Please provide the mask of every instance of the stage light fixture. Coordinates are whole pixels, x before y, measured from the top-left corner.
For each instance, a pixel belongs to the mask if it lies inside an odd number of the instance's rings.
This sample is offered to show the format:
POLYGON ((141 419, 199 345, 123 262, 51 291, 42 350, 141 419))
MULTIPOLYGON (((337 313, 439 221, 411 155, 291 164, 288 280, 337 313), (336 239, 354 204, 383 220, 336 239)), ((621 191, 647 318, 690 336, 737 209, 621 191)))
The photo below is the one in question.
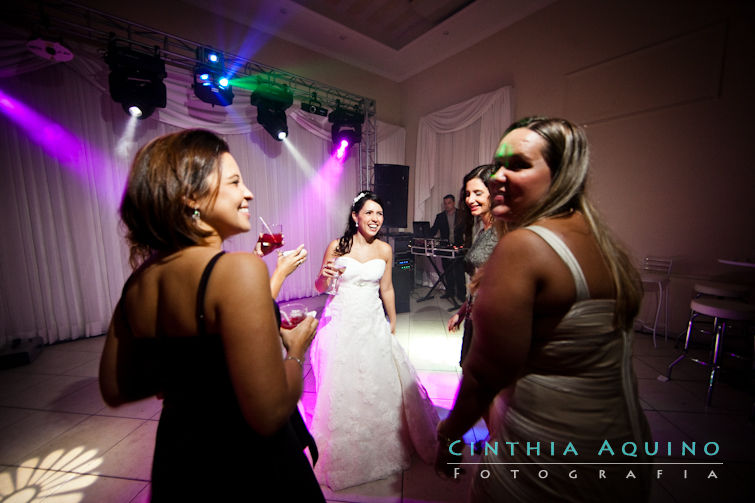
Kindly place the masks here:
POLYGON ((196 50, 197 59, 199 62, 194 69, 194 82, 192 86, 195 94, 201 101, 214 105, 227 106, 232 103, 234 96, 225 68, 224 57, 222 53, 211 48, 207 47, 198 47, 196 50))
POLYGON ((281 141, 288 136, 287 118, 284 111, 291 106, 293 102, 293 94, 288 86, 284 86, 269 84, 258 84, 250 99, 251 104, 257 108, 257 122, 276 140, 281 141))
POLYGON ((301 102, 301 109, 309 113, 315 114, 324 117, 328 115, 328 110, 322 107, 320 102, 317 99, 317 95, 313 91, 312 98, 307 102, 301 102))
POLYGON ((332 140, 336 156, 339 160, 344 158, 349 147, 354 144, 361 142, 362 134, 362 124, 364 120, 364 113, 357 109, 351 110, 342 107, 340 105, 328 115, 329 122, 333 123, 331 130, 332 136, 332 140))
POLYGON ((201 46, 196 49, 196 55, 200 65, 204 65, 219 71, 221 74, 223 71, 225 66, 225 62, 223 53, 209 47, 201 46))
POLYGON ((110 70, 109 79, 109 88, 112 99, 121 104, 123 109, 132 116, 141 119, 145 119, 151 115, 156 108, 166 108, 166 87, 162 80, 166 77, 165 64, 159 56, 157 46, 153 55, 136 51, 127 47, 119 46, 114 40, 109 43, 105 58, 110 70))
POLYGON ((234 96, 232 87, 227 76, 218 73, 207 67, 201 66, 197 66, 194 70, 194 79, 193 88, 195 96, 204 102, 214 105, 227 106, 232 103, 234 96))
POLYGON ((34 54, 46 60, 58 62, 66 62, 72 60, 74 56, 70 49, 60 40, 48 39, 50 38, 37 37, 28 41, 26 45, 28 50, 34 54))

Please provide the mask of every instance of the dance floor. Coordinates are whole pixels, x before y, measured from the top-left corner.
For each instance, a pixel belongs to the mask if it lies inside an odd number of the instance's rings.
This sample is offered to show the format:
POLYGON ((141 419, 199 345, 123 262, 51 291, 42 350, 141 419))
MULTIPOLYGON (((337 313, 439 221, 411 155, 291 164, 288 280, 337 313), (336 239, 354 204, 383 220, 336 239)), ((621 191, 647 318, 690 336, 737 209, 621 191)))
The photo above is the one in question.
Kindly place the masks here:
MULTIPOLYGON (((114 409, 107 407, 100 398, 97 380, 99 356, 104 340, 103 336, 48 346, 32 364, 0 371, 0 501, 73 503, 78 502, 111 503, 148 502, 151 457, 161 402, 154 398, 114 409)), ((721 453, 712 459, 700 455, 682 458, 678 452, 657 457, 651 502, 754 501, 755 427, 749 419, 754 398, 751 385, 742 385, 725 372, 715 391, 713 407, 705 408, 706 369, 686 361, 675 367, 673 380, 665 383, 657 379, 677 353, 672 335, 666 343, 661 336, 656 349, 649 334, 637 334, 634 355, 641 402, 659 445, 717 442, 721 453), (706 467, 672 464, 712 460, 724 464, 706 467), (711 467, 718 478, 708 478, 711 467)), ((461 335, 446 332, 450 303, 438 296, 422 303, 415 301, 428 291, 422 286, 412 291, 411 312, 398 314, 397 334, 442 417, 451 409, 460 374, 458 363, 461 335)), ((461 481, 444 481, 436 477, 432 468, 415 458, 410 469, 393 477, 336 492, 323 489, 329 502, 463 502, 474 472, 473 468, 461 481)), ((302 403, 308 421, 315 395, 311 369, 307 358, 302 403)), ((485 438, 487 431, 481 421, 465 437, 466 442, 485 438)), ((299 300, 320 311, 327 297, 321 296, 299 300)), ((598 476, 586 469, 580 476, 598 476)), ((190 477, 201 477, 201 466, 190 477)), ((281 501, 286 501, 285 488, 281 488, 281 501)), ((480 461, 466 455, 465 461, 480 461)))

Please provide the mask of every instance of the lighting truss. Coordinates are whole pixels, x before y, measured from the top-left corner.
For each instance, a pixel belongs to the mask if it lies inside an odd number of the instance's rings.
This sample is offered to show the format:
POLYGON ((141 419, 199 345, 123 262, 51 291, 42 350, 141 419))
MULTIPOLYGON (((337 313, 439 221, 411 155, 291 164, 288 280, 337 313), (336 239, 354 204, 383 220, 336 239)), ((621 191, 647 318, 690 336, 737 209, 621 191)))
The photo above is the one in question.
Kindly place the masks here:
MULTIPOLYGON (((37 25, 43 20, 49 28, 72 42, 83 42, 104 48, 112 37, 146 53, 151 53, 156 45, 160 48, 160 55, 165 64, 175 68, 182 68, 191 73, 202 61, 197 58, 196 49, 207 45, 185 39, 138 24, 68 0, 41 0, 33 2, 12 2, 4 9, 4 22, 22 27, 37 25)), ((294 100, 309 103, 312 93, 316 92, 320 106, 326 109, 335 109, 338 101, 343 106, 357 107, 364 111, 364 121, 359 152, 360 177, 359 188, 367 189, 373 186, 373 166, 376 162, 377 129, 376 122, 376 105, 374 100, 345 91, 338 88, 225 52, 226 67, 233 70, 228 75, 237 92, 240 87, 236 82, 241 79, 263 75, 268 82, 288 86, 292 93, 294 100)))

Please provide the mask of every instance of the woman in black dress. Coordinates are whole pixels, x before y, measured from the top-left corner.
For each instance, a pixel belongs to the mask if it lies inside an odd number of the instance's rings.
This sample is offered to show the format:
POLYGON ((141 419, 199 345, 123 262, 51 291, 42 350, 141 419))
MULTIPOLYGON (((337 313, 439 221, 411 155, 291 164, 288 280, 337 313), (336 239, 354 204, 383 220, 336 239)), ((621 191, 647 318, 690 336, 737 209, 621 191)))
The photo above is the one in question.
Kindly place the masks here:
POLYGON ((314 459, 318 453, 295 407, 302 391, 302 359, 314 335, 316 319, 309 317, 290 331, 280 330, 277 308, 272 298, 266 265, 253 253, 226 253, 221 250, 224 239, 250 230, 249 204, 254 195, 245 186, 237 164, 222 139, 207 130, 188 130, 160 137, 139 150, 130 171, 120 213, 127 230, 133 273, 126 283, 114 313, 101 360, 99 387, 107 404, 114 406, 159 394, 164 400, 157 434, 152 471, 152 501, 271 501, 281 498, 291 501, 325 501, 303 450, 308 446, 314 459), (281 342, 288 352, 283 357, 281 342))

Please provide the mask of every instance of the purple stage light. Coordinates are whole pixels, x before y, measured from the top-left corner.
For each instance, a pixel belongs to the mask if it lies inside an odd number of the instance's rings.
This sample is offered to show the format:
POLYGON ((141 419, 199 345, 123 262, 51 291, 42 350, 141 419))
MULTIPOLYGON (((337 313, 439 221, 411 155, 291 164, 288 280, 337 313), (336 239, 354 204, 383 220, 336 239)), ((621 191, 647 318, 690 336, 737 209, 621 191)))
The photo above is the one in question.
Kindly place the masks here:
POLYGON ((104 166, 110 163, 109 159, 97 154, 98 160, 94 161, 88 158, 92 153, 91 149, 87 149, 87 145, 59 124, 45 117, 26 105, 0 90, 0 110, 26 133, 30 139, 40 146, 45 153, 51 157, 56 159, 70 171, 84 177, 87 176, 87 162, 94 162, 104 166))
POLYGON ((345 157, 349 144, 349 143, 346 139, 342 139, 338 148, 336 152, 336 158, 339 160, 343 160, 345 157))

